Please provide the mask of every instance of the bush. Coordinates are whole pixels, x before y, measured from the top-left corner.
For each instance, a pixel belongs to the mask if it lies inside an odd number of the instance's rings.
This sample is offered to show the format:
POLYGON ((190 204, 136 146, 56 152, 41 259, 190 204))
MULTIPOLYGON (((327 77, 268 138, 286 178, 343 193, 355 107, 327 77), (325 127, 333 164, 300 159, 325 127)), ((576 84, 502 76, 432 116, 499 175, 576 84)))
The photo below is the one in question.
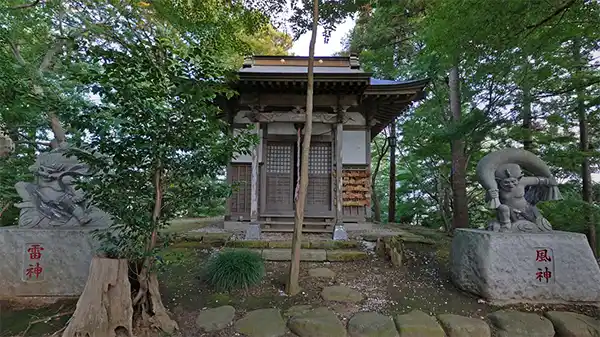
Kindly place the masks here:
POLYGON ((260 254, 247 250, 224 250, 210 258, 204 268, 204 279, 213 287, 219 291, 230 291, 236 289, 246 288, 258 284, 262 279, 265 274, 264 262, 260 254))

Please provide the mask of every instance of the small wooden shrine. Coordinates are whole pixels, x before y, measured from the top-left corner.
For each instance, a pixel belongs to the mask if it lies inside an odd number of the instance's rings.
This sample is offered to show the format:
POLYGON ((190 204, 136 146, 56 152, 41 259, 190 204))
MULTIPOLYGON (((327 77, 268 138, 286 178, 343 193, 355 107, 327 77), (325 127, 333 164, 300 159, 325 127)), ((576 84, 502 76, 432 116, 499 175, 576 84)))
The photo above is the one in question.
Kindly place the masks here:
MULTIPOLYGON (((309 159, 309 183, 305 214, 304 230, 316 232, 332 231, 334 224, 367 222, 371 216, 370 141, 396 117, 404 112, 411 103, 424 97, 424 90, 428 80, 417 80, 401 82, 375 79, 361 68, 357 56, 343 57, 315 57, 314 83, 313 126, 309 159)), ((234 134, 253 123, 260 139, 259 145, 252 150, 252 155, 237 155, 227 168, 227 179, 236 187, 228 202, 226 222, 259 222, 263 230, 292 231, 301 146, 298 140, 302 137, 305 114, 308 57, 290 56, 255 56, 247 58, 239 72, 239 80, 233 85, 239 95, 222 104, 227 119, 234 134)))

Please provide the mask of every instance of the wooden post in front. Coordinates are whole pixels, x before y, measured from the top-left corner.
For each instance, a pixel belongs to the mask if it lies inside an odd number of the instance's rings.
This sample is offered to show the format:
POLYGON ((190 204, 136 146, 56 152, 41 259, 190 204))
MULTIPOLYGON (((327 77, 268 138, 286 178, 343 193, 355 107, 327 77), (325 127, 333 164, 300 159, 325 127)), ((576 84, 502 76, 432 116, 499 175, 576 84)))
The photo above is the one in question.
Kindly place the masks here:
POLYGON ((335 187, 336 208, 335 212, 336 220, 336 224, 343 223, 343 200, 342 196, 343 188, 343 182, 342 178, 343 172, 342 147, 343 137, 343 124, 340 123, 336 125, 335 138, 335 167, 336 171, 335 178, 335 187))
POLYGON ((335 216, 335 224, 333 236, 333 240, 348 240, 347 232, 345 230, 343 222, 343 176, 343 156, 342 152, 343 148, 343 123, 340 118, 340 122, 336 124, 335 137, 335 161, 336 159, 335 190, 336 205, 335 216))

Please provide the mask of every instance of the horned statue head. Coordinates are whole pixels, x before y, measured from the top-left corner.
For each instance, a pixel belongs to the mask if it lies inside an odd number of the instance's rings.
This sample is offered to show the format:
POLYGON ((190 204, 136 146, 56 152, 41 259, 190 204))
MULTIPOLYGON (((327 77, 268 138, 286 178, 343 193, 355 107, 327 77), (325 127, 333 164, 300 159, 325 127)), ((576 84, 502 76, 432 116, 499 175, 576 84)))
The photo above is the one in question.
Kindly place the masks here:
POLYGON ((495 179, 499 187, 505 190, 510 190, 518 185, 520 180, 524 175, 521 168, 518 164, 510 163, 506 163, 508 164, 503 164, 497 167, 495 171, 495 179))
POLYGON ((30 171, 45 181, 57 180, 66 175, 72 176, 79 175, 86 175, 89 169, 87 165, 82 164, 77 157, 67 154, 68 147, 63 145, 48 152, 41 153, 37 158, 35 163, 29 167, 30 171))

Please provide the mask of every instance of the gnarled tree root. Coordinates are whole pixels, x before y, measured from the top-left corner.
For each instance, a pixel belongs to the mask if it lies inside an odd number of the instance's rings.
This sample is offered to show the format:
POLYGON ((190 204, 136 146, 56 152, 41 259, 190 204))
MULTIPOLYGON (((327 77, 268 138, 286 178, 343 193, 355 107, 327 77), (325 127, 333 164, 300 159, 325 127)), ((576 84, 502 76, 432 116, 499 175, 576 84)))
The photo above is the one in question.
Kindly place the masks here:
POLYGON ((160 294, 158 281, 155 274, 150 274, 148 284, 148 291, 146 301, 141 307, 141 319, 137 321, 136 327, 140 326, 141 330, 145 327, 149 327, 153 330, 159 330, 168 334, 172 334, 179 329, 177 322, 170 318, 169 312, 164 306, 161 299, 160 294))
POLYGON ((91 263, 88 279, 83 292, 78 301, 74 315, 63 333, 61 337, 134 337, 132 324, 133 310, 131 296, 131 285, 129 280, 128 261, 124 259, 114 259, 94 257, 91 263))
POLYGON ((145 283, 143 298, 137 306, 133 306, 129 267, 128 261, 124 259, 114 259, 94 257, 91 264, 88 279, 83 292, 78 301, 74 315, 61 337, 134 337, 134 331, 140 335, 145 335, 153 330, 158 330, 171 334, 178 330, 178 323, 171 319, 167 310, 162 303, 156 274, 146 272, 136 276, 138 281, 145 283))

